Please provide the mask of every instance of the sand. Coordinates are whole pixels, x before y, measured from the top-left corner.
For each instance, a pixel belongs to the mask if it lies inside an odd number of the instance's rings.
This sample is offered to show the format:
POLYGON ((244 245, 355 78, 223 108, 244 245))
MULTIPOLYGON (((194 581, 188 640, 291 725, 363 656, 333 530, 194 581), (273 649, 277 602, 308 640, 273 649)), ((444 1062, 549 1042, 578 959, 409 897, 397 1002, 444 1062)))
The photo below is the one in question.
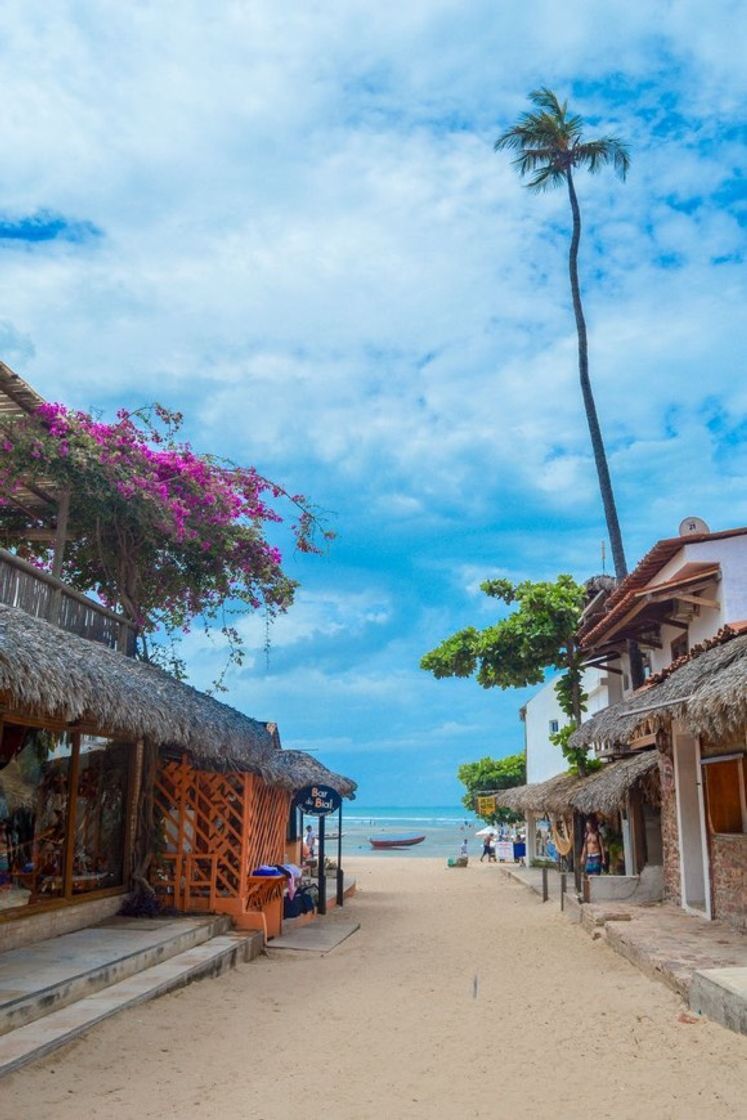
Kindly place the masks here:
POLYGON ((493 865, 472 864, 465 870, 447 870, 441 861, 405 857, 349 861, 360 888, 342 915, 359 919, 362 928, 327 957, 262 958, 216 980, 205 981, 104 1022, 79 1041, 5 1080, 0 1088, 1 1120, 163 1120, 288 1120, 299 1117, 329 1120, 514 1120, 577 1117, 658 1120, 744 1118, 747 1113, 747 1039, 706 1021, 681 1022, 682 1004, 666 987, 648 979, 600 941, 595 941, 493 865))

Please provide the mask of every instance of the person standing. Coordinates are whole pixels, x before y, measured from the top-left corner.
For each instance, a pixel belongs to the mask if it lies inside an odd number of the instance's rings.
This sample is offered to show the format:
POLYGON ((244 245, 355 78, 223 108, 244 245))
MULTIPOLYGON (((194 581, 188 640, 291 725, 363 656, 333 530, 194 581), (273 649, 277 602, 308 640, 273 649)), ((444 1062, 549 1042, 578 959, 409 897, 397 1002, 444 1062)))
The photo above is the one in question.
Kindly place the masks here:
POLYGON ((591 817, 587 820, 585 835, 581 855, 581 867, 587 875, 600 875, 605 858, 604 844, 599 829, 598 823, 595 817, 591 817))

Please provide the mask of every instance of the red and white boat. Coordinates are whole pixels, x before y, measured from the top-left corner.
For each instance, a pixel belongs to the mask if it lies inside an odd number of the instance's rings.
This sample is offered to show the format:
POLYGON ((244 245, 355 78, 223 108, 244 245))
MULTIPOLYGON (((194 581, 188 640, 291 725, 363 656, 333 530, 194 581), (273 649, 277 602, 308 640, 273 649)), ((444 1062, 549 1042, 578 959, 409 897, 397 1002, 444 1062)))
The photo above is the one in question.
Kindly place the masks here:
POLYGON ((369 838, 369 842, 374 849, 394 849, 411 847, 425 841, 425 835, 418 835, 414 836, 369 838))

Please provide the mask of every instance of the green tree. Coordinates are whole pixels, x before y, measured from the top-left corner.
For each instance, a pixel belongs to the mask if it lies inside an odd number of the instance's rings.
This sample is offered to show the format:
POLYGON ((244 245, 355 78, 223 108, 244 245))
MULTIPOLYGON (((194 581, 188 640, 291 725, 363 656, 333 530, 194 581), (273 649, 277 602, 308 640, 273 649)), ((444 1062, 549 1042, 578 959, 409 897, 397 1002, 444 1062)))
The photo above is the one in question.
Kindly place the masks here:
POLYGON ((482 687, 514 688, 542 684, 548 669, 562 673, 555 687, 562 710, 569 719, 568 730, 563 729, 556 740, 567 759, 582 774, 587 772, 588 764, 585 751, 570 747, 567 742, 570 731, 580 724, 587 698, 582 686, 583 660, 576 642, 576 635, 586 597, 586 590, 569 575, 563 573, 553 582, 524 581, 516 585, 505 579, 486 580, 480 587, 489 596, 516 607, 514 611, 482 631, 470 627, 457 632, 423 657, 420 666, 437 678, 474 676, 482 687))
POLYGON ((581 215, 574 182, 575 170, 586 170, 593 174, 609 164, 623 181, 631 164, 628 149, 621 140, 613 136, 589 140, 584 138, 582 117, 569 113, 567 102, 561 103, 551 90, 542 88, 528 94, 537 111, 523 113, 518 122, 502 134, 495 142, 495 151, 506 149, 519 153, 513 163, 522 176, 531 176, 526 185, 530 190, 543 191, 549 188, 565 187, 568 192, 573 221, 569 255, 570 284, 578 338, 578 360, 581 388, 617 578, 622 579, 627 573, 626 560, 604 444, 589 375, 588 342, 578 274, 578 257, 581 234, 581 215))
MULTIPOLYGON (((526 780, 526 767, 524 753, 519 753, 500 759, 494 759, 487 756, 475 762, 466 763, 460 766, 457 773, 458 779, 467 788, 461 802, 467 809, 476 810, 476 798, 479 793, 506 789, 525 784, 526 780)), ((516 819, 516 814, 504 809, 500 809, 482 818, 489 824, 516 819)))

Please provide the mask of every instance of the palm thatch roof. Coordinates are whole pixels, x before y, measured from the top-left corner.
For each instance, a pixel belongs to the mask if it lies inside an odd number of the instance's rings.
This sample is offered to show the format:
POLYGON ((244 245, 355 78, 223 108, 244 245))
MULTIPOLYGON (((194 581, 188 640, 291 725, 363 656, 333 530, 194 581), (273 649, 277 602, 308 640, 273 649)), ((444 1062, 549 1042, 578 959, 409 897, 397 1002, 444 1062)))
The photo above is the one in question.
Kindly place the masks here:
POLYGON ((625 803, 628 794, 634 787, 644 784, 655 787, 658 782, 658 751, 647 751, 606 764, 599 770, 590 775, 581 785, 572 792, 570 802, 572 808, 583 814, 598 813, 608 814, 620 809, 625 803))
MULTIPOLYGON (((307 767, 300 752, 282 752, 275 724, 255 720, 210 697, 153 666, 57 628, 22 611, 0 604, 0 707, 42 719, 94 728, 99 735, 129 740, 146 739, 161 748, 175 748, 189 754, 197 764, 214 769, 233 769, 255 773, 271 784, 294 790, 306 784, 307 767)), ((341 779, 352 794, 356 784, 348 779, 341 779)))
POLYGON ((571 737, 571 745, 587 747, 593 744, 598 750, 611 751, 622 748, 643 731, 653 732, 668 725, 672 719, 681 718, 693 732, 713 739, 724 738, 741 729, 747 722, 747 635, 730 632, 724 640, 687 660, 653 684, 643 688, 624 701, 601 711, 583 724, 571 737))
POLYGON ((650 751, 614 762, 607 763, 599 770, 583 778, 566 772, 541 783, 534 783, 502 791, 497 798, 497 806, 520 812, 562 814, 574 809, 586 815, 594 812, 609 813, 618 809, 624 804, 629 791, 658 769, 658 756, 656 751, 650 751))
POLYGON ((564 773, 555 776, 541 783, 533 783, 501 791, 496 798, 497 806, 519 812, 541 813, 546 812, 561 812, 568 807, 568 798, 572 790, 582 780, 575 774, 564 773))
POLYGON ((279 761, 293 776, 293 789, 300 789, 311 784, 327 785, 344 797, 354 799, 357 784, 350 779, 329 770, 317 759, 305 752, 299 750, 283 749, 280 755, 279 761))

